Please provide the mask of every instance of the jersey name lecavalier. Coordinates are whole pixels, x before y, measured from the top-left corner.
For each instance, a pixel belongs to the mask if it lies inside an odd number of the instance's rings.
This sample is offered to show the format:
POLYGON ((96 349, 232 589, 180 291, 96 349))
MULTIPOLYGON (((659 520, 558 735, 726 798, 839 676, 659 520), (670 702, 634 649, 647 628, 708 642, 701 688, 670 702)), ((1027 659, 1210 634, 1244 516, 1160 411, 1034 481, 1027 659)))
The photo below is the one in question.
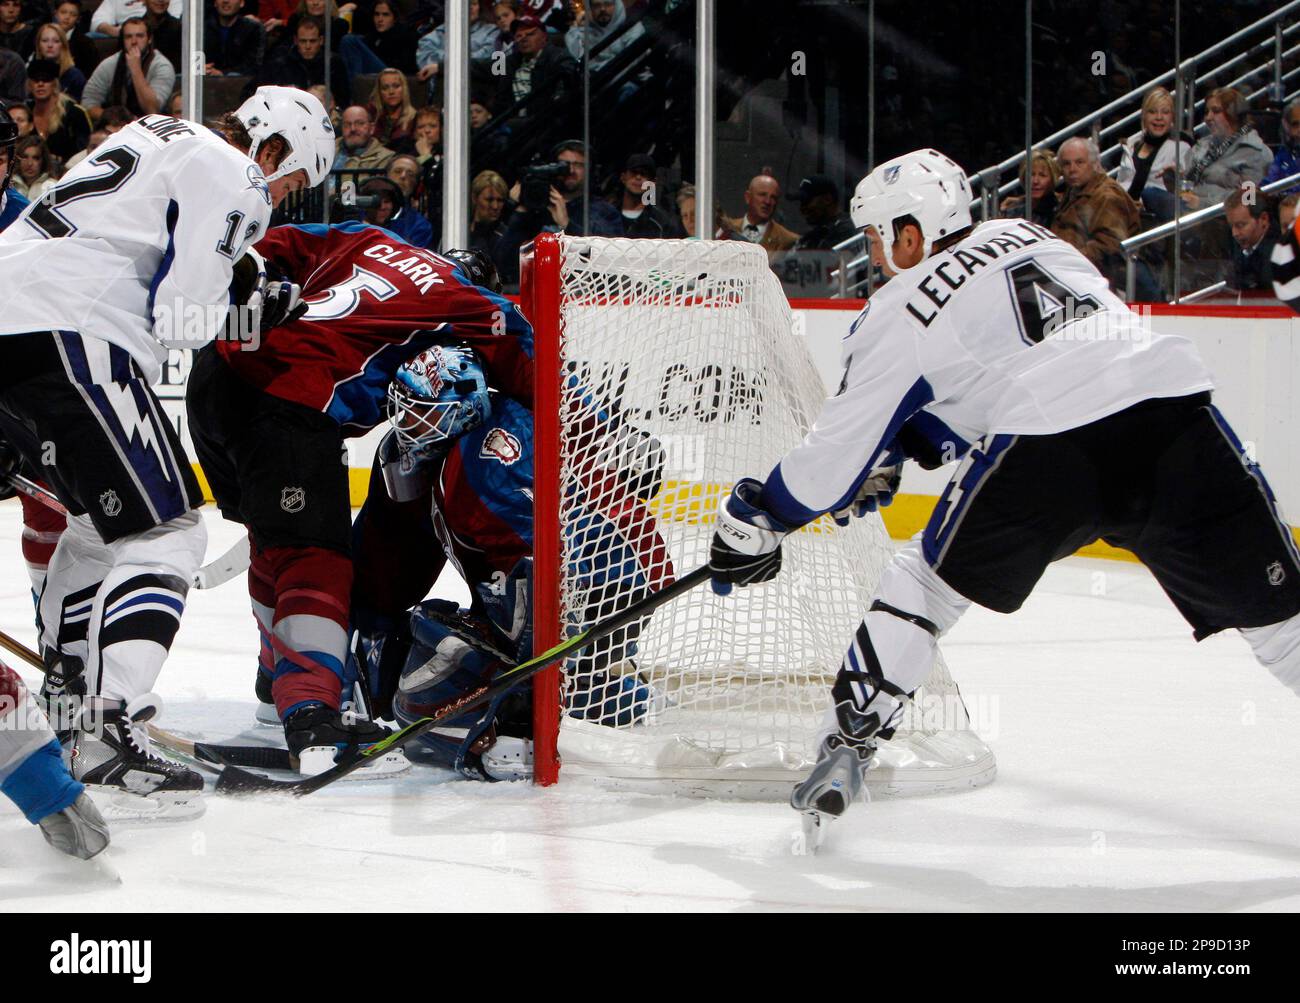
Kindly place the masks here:
POLYGON ((867 471, 880 464, 906 421, 923 422, 962 448, 989 433, 1049 434, 1084 425, 1149 398, 1181 396, 1212 388, 1212 378, 1190 341, 1156 333, 1111 290, 1106 280, 1080 252, 1047 229, 1027 221, 999 220, 983 224, 955 245, 898 274, 878 291, 849 329, 842 346, 843 379, 838 393, 827 401, 805 441, 784 458, 769 478, 764 495, 785 519, 800 523, 843 504, 867 471))
POLYGON ((150 114, 115 133, 0 234, 0 286, 6 290, 6 307, 0 315, 0 335, 65 329, 113 343, 128 351, 150 382, 156 381, 167 352, 161 342, 198 348, 221 332, 227 317, 232 264, 265 230, 272 210, 267 182, 256 164, 213 132, 191 122, 150 114))

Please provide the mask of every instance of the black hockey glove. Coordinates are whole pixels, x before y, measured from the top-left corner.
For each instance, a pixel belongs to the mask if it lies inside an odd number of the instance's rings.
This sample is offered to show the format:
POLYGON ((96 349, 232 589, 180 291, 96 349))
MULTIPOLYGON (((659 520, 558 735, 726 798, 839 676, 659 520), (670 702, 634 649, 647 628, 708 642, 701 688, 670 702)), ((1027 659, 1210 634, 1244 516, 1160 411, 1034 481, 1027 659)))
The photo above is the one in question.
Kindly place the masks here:
POLYGON ((874 469, 868 476, 851 499, 842 507, 833 511, 831 516, 839 526, 848 526, 853 518, 859 518, 880 508, 890 505, 900 486, 902 465, 874 469))
POLYGON ((744 478, 735 485, 732 493, 720 508, 710 551, 713 591, 719 595, 729 595, 734 585, 746 586, 768 581, 776 577, 781 567, 781 542, 792 530, 758 505, 763 485, 753 478, 744 478))
POLYGON ((10 475, 19 474, 22 461, 20 454, 12 445, 0 437, 0 500, 12 498, 17 494, 17 490, 13 487, 9 479, 10 475))
POLYGON ((278 326, 290 323, 302 317, 308 311, 308 306, 302 299, 302 291, 300 286, 277 273, 273 275, 273 268, 268 265, 268 273, 262 292, 262 299, 260 325, 262 331, 278 326))

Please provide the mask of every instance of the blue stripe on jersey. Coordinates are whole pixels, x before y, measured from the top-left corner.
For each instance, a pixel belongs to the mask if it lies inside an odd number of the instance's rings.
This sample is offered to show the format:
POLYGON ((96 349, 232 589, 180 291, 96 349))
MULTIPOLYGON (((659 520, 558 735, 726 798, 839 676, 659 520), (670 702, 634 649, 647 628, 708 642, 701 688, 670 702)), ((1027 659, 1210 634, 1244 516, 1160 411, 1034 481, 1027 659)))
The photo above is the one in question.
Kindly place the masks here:
POLYGON ((178 203, 174 200, 170 200, 166 215, 166 224, 168 236, 168 243, 162 259, 150 285, 147 303, 147 312, 152 320, 153 311, 157 289, 169 273, 175 257, 174 231, 178 220, 178 203))
POLYGON ((13 190, 9 190, 0 195, 0 232, 4 230, 18 218, 30 203, 25 197, 13 190))
POLYGON ((811 509, 795 499, 785 483, 779 463, 768 476, 761 495, 761 506, 789 527, 798 527, 806 524, 825 512, 837 510, 846 506, 856 494, 870 473, 879 466, 884 454, 893 447, 895 438, 905 421, 927 404, 934 401, 933 391, 927 380, 920 377, 902 397, 865 465, 843 496, 830 506, 819 511, 811 509))
POLYGON ((1213 420, 1224 436, 1234 448, 1245 469, 1255 481, 1272 515, 1286 549, 1295 563, 1300 564, 1300 553, 1288 525, 1277 504, 1276 496, 1257 462, 1253 460, 1246 448, 1238 438, 1223 414, 1213 405, 1208 405, 1208 409, 1213 420))
POLYGON ((949 460, 959 459, 969 451, 971 444, 955 433, 945 422, 926 411, 920 410, 909 418, 906 424, 925 439, 938 454, 945 455, 945 450, 952 449, 946 455, 949 460))

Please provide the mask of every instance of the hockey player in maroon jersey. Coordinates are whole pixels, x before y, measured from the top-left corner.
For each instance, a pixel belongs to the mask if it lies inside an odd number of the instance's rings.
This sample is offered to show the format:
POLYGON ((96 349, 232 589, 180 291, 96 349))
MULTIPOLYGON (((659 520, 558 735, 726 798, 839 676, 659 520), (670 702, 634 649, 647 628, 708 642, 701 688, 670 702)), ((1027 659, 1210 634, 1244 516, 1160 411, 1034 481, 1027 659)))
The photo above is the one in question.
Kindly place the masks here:
POLYGON ((384 229, 357 223, 274 228, 256 247, 271 274, 280 273, 301 285, 306 313, 271 331, 255 346, 228 341, 203 349, 196 357, 187 390, 187 412, 197 454, 224 517, 247 524, 251 542, 250 594, 262 641, 258 695, 269 688, 290 749, 308 773, 329 767, 339 750, 380 739, 385 729, 341 713, 341 695, 351 690, 347 674, 349 606, 352 579, 350 494, 345 439, 364 434, 383 420, 389 383, 400 365, 428 347, 451 340, 472 344, 490 361, 502 391, 532 400, 532 330, 511 302, 475 283, 478 255, 453 251, 444 257, 406 244, 384 229))

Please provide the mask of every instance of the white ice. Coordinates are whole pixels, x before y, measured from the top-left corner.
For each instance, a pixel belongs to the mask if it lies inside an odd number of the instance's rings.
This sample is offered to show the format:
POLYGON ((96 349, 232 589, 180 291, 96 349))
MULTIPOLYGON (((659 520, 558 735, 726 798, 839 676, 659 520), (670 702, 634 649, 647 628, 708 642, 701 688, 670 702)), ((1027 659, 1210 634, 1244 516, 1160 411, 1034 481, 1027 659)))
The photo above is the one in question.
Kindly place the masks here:
MULTIPOLYGON (((974 609, 945 641, 946 658, 1000 763, 993 785, 959 795, 858 805, 835 829, 818 857, 794 855, 798 822, 787 806, 614 793, 563 780, 555 789, 473 783, 424 767, 392 782, 340 784, 300 801, 208 799, 207 815, 193 823, 117 829, 110 855, 122 884, 56 854, 6 800, 0 807, 0 911, 193 910, 931 910, 1300 910, 1300 700, 1259 667, 1236 635, 1217 636, 1199 645, 1145 570, 1133 564, 1073 559, 1053 567, 1023 611, 1012 618, 974 609)), ((195 737, 226 741, 251 730, 255 641, 241 580, 194 594, 159 687, 167 705, 161 726, 195 737)), ((31 604, 18 548, 18 503, 0 504, 0 629, 32 642, 31 604)), ((224 549, 238 531, 209 512, 210 557, 224 549)))

